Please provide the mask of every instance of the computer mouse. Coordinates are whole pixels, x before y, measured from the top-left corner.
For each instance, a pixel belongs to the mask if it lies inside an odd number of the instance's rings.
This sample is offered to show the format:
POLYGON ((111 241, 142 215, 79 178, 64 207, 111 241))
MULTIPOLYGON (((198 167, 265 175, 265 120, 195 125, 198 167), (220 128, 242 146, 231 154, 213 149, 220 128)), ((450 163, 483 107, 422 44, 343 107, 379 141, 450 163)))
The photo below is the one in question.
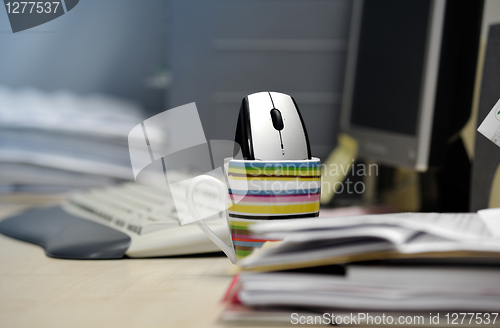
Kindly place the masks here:
POLYGON ((275 92, 260 92, 246 96, 242 101, 239 114, 235 138, 235 142, 240 145, 243 158, 247 160, 302 160, 311 158, 311 154, 309 141, 305 125, 295 100, 290 96, 286 94, 275 92))

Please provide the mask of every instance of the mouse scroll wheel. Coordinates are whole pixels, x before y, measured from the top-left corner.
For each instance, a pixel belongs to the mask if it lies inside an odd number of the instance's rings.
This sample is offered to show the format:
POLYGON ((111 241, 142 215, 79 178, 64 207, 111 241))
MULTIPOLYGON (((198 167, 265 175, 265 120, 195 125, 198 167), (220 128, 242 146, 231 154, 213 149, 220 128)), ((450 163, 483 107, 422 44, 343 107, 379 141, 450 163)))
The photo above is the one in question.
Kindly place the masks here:
POLYGON ((281 113, 278 109, 275 108, 270 111, 270 112, 273 125, 276 130, 281 131, 284 127, 284 125, 281 113))

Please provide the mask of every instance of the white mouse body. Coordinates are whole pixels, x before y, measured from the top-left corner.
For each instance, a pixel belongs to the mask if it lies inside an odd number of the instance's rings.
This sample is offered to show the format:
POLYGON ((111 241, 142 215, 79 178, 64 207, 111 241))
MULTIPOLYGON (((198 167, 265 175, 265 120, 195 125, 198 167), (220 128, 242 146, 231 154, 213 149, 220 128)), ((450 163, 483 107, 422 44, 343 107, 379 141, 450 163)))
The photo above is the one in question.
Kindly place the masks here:
POLYGON ((291 96, 282 93, 274 92, 259 92, 247 96, 243 100, 240 110, 235 140, 240 145, 244 158, 250 160, 302 160, 311 158, 309 142, 305 126, 297 106, 294 100, 291 96))

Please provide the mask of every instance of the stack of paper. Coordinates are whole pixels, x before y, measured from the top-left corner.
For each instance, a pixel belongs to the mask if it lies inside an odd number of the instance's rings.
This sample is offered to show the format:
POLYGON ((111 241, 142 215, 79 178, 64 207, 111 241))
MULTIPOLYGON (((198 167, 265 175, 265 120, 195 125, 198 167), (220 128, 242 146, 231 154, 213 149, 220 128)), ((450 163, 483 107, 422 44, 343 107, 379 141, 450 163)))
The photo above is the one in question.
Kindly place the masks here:
POLYGON ((447 311, 460 310, 498 312, 500 308, 500 269, 496 268, 414 267, 390 267, 348 265, 345 276, 297 273, 281 273, 271 272, 251 274, 246 273, 240 276, 241 289, 237 295, 243 304, 251 306, 289 306, 309 308, 348 309, 364 309, 372 311, 447 311))
POLYGON ((74 188, 84 188, 133 179, 128 149, 127 136, 131 129, 143 121, 142 109, 133 103, 101 95, 81 96, 68 92, 47 93, 32 89, 13 90, 0 86, 0 193, 21 191, 26 192, 60 192, 74 188))
POLYGON ((276 312, 276 318, 285 318, 288 310, 288 322, 292 323, 292 315, 298 309, 315 314, 328 312, 339 314, 364 312, 372 313, 425 313, 425 324, 440 325, 450 324, 443 315, 454 312, 487 312, 498 315, 500 307, 500 239, 492 223, 494 215, 500 221, 499 210, 481 213, 487 223, 477 213, 448 214, 424 213, 385 214, 338 218, 323 218, 303 220, 268 222, 254 225, 252 229, 264 238, 283 240, 279 242, 270 243, 241 261, 241 273, 228 292, 228 309, 224 312, 223 319, 229 322, 247 321, 254 322, 262 319, 261 309, 266 309, 265 318, 276 312), (431 322, 430 312, 441 313, 440 323, 431 322))

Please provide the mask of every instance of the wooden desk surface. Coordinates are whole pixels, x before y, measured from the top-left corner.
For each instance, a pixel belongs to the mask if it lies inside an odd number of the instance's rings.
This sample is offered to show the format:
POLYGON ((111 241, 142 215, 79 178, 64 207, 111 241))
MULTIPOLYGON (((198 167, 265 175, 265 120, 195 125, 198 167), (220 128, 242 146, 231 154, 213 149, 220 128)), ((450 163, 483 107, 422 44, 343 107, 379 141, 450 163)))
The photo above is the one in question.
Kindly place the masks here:
MULTIPOLYGON (((47 257, 41 247, 19 241, 0 235, 0 327, 198 327, 215 327, 220 325, 217 321, 222 309, 220 301, 233 276, 228 272, 232 265, 226 257, 175 258, 106 260, 60 260, 47 257)), ((1 206, 0 211, 1 218, 18 209, 11 207, 1 206)))

